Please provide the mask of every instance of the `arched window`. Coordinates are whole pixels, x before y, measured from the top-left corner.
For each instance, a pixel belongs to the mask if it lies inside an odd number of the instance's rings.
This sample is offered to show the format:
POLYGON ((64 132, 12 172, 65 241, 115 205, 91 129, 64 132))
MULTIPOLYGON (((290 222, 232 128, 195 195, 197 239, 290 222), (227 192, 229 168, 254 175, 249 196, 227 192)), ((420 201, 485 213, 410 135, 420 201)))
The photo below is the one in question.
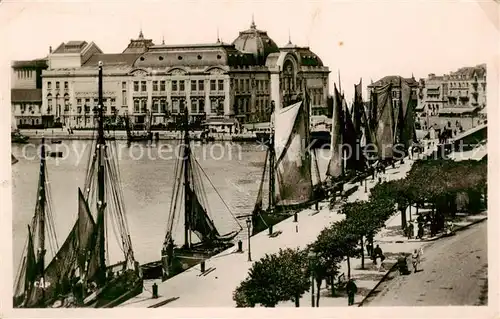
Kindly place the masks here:
POLYGON ((64 109, 65 111, 69 111, 70 103, 69 93, 68 95, 67 92, 64 96, 64 109))
POLYGON ((49 114, 51 113, 53 108, 53 104, 52 95, 49 93, 47 96, 47 113, 49 114))

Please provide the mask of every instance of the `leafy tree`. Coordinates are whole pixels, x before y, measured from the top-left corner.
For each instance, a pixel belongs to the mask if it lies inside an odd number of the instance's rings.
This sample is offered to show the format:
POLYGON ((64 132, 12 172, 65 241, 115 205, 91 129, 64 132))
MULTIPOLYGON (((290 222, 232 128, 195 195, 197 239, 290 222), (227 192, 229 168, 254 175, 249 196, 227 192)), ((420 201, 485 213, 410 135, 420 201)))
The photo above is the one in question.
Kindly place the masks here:
POLYGON ((291 249, 280 249, 279 253, 275 254, 268 254, 263 258, 253 264, 248 276, 236 289, 233 294, 233 299, 236 303, 238 307, 252 307, 258 303, 266 307, 275 307, 281 301, 294 301, 297 307, 299 304, 299 299, 310 288, 310 275, 306 251, 302 251, 298 249, 291 249))

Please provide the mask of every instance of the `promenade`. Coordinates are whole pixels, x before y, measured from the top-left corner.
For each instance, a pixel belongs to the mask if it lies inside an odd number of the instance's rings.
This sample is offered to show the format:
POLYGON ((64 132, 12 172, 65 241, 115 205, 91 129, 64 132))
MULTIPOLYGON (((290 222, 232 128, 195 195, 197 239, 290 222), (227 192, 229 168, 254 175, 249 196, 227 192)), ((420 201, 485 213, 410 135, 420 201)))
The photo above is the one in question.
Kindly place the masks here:
MULTIPOLYGON (((67 129, 56 128, 52 129, 37 130, 33 129, 21 129, 20 133, 31 138, 29 139, 40 139, 44 137, 48 139, 81 140, 94 140, 97 133, 95 130, 74 130, 72 135, 68 133, 67 129)), ((256 138, 254 133, 241 133, 237 134, 221 133, 210 133, 210 137, 212 137, 217 141, 231 141, 235 138, 252 140, 256 138)), ((179 140, 183 138, 181 131, 170 131, 162 130, 160 131, 152 131, 153 136, 158 132, 160 140, 179 140)), ((125 130, 109 131, 105 130, 105 135, 108 137, 112 137, 118 140, 127 140, 127 134, 125 130)), ((202 131, 195 131, 190 133, 192 138, 199 138, 202 131)), ((140 133, 144 131, 138 131, 135 133, 140 133)))
MULTIPOLYGON (((234 290, 246 277, 252 263, 248 261, 248 255, 247 251, 248 243, 246 238, 243 242, 244 253, 237 253, 236 248, 232 248, 206 261, 206 273, 202 274, 198 265, 164 282, 157 280, 159 299, 151 299, 151 287, 154 281, 145 281, 145 289, 143 293, 125 302, 121 307, 153 307, 169 300, 171 301, 163 305, 167 307, 235 307, 235 303, 232 299, 232 294, 234 290)), ((315 240, 320 231, 333 222, 343 219, 344 215, 338 214, 338 207, 330 210, 327 202, 321 202, 318 213, 313 209, 307 209, 298 213, 298 222, 294 223, 292 217, 274 226, 274 231, 281 234, 273 238, 269 237, 267 230, 251 237, 251 250, 252 260, 258 260, 268 254, 276 253, 281 248, 304 248, 315 240)), ((384 273, 380 272, 373 274, 373 270, 367 270, 369 276, 364 280, 358 280, 358 295, 356 301, 373 288, 384 273)), ((387 181, 403 178, 411 168, 413 161, 406 159, 404 165, 397 164, 395 168, 388 168, 384 177, 387 181)), ((359 187, 354 193, 349 196, 348 201, 363 200, 368 199, 369 190, 377 183, 370 178, 368 180, 366 194, 364 187, 359 187)), ((347 305, 345 298, 325 298, 320 301, 320 305, 328 305, 332 302, 339 305, 347 305)), ((310 295, 305 294, 301 301, 301 306, 310 306, 310 295)), ((352 275, 356 276, 356 259, 351 262, 352 268, 352 275)), ((292 302, 278 304, 278 306, 295 306, 292 302)), ((390 252, 392 248, 383 246, 384 251, 390 252)), ((344 187, 349 190, 353 185, 348 184, 344 187)), ((347 270, 343 268, 341 271, 347 274, 347 270)), ((406 248, 411 250, 413 246, 406 248)), ((397 251, 400 247, 394 247, 397 251)))

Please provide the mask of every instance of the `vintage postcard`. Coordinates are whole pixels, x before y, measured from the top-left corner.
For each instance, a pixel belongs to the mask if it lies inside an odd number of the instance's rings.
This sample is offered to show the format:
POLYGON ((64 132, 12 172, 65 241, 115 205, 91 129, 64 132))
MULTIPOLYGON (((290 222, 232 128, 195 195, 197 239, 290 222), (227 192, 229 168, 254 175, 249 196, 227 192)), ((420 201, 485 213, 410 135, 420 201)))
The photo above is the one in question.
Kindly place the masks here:
POLYGON ((498 317, 498 218, 487 209, 497 206, 493 184, 497 173, 489 161, 498 143, 488 141, 488 130, 495 140, 495 127, 488 129, 488 118, 498 113, 500 2, 492 0, 464 1, 170 1, 80 1, 0 1, 0 36, 3 41, 1 93, 3 156, 1 174, 2 232, 1 317, 65 317, 63 309, 72 308, 72 316, 117 316, 230 317, 268 315, 288 317, 353 315, 385 317, 498 317), (114 308, 108 313, 96 308, 114 308))

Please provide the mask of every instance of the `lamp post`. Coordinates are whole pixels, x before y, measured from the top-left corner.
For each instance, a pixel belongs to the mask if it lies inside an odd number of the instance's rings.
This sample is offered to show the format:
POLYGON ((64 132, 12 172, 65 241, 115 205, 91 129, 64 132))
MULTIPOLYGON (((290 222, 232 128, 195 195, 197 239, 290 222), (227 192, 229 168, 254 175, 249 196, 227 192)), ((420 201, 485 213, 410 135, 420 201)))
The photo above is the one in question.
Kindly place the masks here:
POLYGON ((314 286, 314 277, 313 266, 313 262, 316 256, 316 254, 311 251, 308 254, 309 263, 309 267, 311 272, 311 307, 315 307, 314 286))
POLYGON ((248 260, 249 262, 252 261, 251 256, 251 252, 250 235, 250 230, 252 223, 252 219, 251 221, 250 217, 247 217, 246 221, 248 234, 248 260))

